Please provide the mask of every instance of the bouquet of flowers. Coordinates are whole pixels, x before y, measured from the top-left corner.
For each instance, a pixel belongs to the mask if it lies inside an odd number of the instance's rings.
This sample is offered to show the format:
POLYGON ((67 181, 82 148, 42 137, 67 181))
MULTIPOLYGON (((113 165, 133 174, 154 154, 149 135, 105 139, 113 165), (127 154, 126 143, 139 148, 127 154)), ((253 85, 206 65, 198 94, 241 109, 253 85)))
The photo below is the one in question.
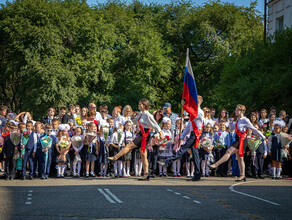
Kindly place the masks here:
POLYGON ((65 138, 63 138, 59 141, 60 151, 61 151, 59 157, 58 155, 59 162, 65 162, 66 160, 66 152, 69 150, 66 150, 67 146, 71 143, 65 138))
POLYGON ((261 143, 262 143, 260 139, 255 137, 256 136, 250 135, 252 136, 248 136, 247 138, 249 149, 253 151, 256 151, 261 143))
POLYGON ((96 137, 96 134, 94 133, 87 133, 84 139, 85 142, 88 142, 88 150, 87 150, 90 154, 92 146, 91 143, 96 137))
POLYGON ((220 140, 217 140, 215 141, 216 145, 215 144, 214 149, 221 149, 226 148, 222 143, 220 140))
POLYGON ((0 138, 0 153, 2 153, 4 142, 4 140, 1 136, 0 138))
POLYGON ((45 136, 40 139, 40 140, 42 147, 43 151, 45 149, 47 149, 51 148, 52 142, 52 138, 49 136, 45 136))
POLYGON ((117 133, 118 131, 118 143, 120 143, 122 137, 123 131, 120 129, 118 129, 117 133))
POLYGON ((81 117, 80 115, 76 115, 75 120, 75 121, 77 125, 81 125, 82 124, 81 117))
POLYGON ((281 149, 281 154, 282 158, 286 159, 287 157, 288 159, 288 150, 286 149, 281 149))
POLYGON ((292 136, 290 134, 284 133, 280 133, 280 135, 281 145, 284 146, 289 145, 292 141, 292 136))
POLYGON ((169 136, 165 135, 165 137, 162 141, 157 144, 160 145, 159 149, 160 151, 164 151, 165 149, 165 145, 171 141, 169 136))
POLYGON ((15 146, 19 144, 21 139, 21 134, 18 132, 12 132, 11 134, 10 132, 10 137, 11 141, 14 145, 15 146))
POLYGON ((71 142, 73 146, 74 147, 78 148, 83 144, 84 138, 82 136, 74 136, 71 138, 71 142))
POLYGON ((102 129, 103 134, 104 136, 105 142, 106 144, 108 139, 109 133, 109 128, 107 126, 103 126, 102 129))
POLYGON ((202 147, 208 148, 212 146, 213 139, 211 137, 205 136, 201 138, 200 137, 199 145, 200 149, 202 147))
POLYGON ((31 134, 31 132, 26 130, 26 131, 23 132, 22 139, 22 144, 25 146, 26 145, 31 134))
POLYGON ((264 133, 265 137, 268 138, 272 133, 270 130, 266 129, 264 133))

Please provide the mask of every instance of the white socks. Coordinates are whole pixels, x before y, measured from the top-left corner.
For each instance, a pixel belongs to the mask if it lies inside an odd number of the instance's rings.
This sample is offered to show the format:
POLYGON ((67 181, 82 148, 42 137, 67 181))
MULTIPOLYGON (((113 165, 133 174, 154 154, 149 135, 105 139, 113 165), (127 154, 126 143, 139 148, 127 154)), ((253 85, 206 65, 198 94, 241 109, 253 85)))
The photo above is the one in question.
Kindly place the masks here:
POLYGON ((271 174, 274 179, 276 176, 276 167, 271 167, 271 174))
POLYGON ((117 172, 117 162, 118 164, 117 160, 114 164, 114 169, 115 175, 119 174, 117 172))
POLYGON ((66 165, 61 165, 61 176, 64 176, 65 168, 66 170, 66 165))
POLYGON ((130 166, 127 166, 127 176, 130 177, 130 166))
POLYGON ((174 173, 175 175, 180 174, 181 160, 179 159, 173 162, 173 167, 174 173))
POLYGON ((279 178, 280 178, 282 168, 276 168, 276 177, 279 178))
POLYGON ((58 175, 61 175, 61 165, 58 165, 56 166, 58 175))
POLYGON ((138 171, 138 175, 141 176, 143 165, 142 166, 142 161, 143 160, 139 159, 138 164, 139 166, 138 171))
POLYGON ((80 175, 81 166, 81 162, 76 162, 78 163, 73 163, 73 173, 75 177, 76 173, 76 165, 78 167, 77 170, 77 174, 80 175))
POLYGON ((186 162, 186 170, 187 176, 190 176, 190 162, 186 162))
POLYGON ((118 166, 119 176, 122 176, 122 170, 123 166, 122 161, 118 160, 117 163, 118 161, 118 166))

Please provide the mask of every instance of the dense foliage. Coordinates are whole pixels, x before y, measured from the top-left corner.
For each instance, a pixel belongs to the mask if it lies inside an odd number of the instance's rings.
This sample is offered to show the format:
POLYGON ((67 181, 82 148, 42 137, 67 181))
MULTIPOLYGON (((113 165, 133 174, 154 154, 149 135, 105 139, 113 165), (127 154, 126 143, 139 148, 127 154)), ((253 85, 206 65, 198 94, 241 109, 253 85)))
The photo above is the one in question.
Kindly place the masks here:
MULTIPOLYGON (((144 4, 136 0, 129 4, 118 1, 110 1, 90 7, 85 1, 71 0, 16 0, 2 5, 0 12, 0 102, 14 109, 31 111, 36 117, 41 117, 50 106, 58 107, 72 103, 84 105, 90 102, 112 106, 129 104, 136 108, 137 102, 142 97, 148 98, 155 109, 161 107, 166 100, 174 104, 174 110, 178 112, 182 89, 186 48, 190 48, 190 56, 199 93, 205 98, 204 106, 233 108, 239 102, 254 108, 271 105, 284 106, 291 109, 291 105, 286 98, 289 93, 289 74, 291 74, 291 47, 281 46, 275 38, 275 43, 257 43, 262 41, 262 19, 255 9, 255 2, 246 8, 218 1, 211 1, 200 7, 191 2, 180 1, 165 5, 153 4, 144 4), (287 88, 284 93, 279 88, 287 88)), ((280 36, 280 41, 286 40, 291 43, 291 31, 280 36)))

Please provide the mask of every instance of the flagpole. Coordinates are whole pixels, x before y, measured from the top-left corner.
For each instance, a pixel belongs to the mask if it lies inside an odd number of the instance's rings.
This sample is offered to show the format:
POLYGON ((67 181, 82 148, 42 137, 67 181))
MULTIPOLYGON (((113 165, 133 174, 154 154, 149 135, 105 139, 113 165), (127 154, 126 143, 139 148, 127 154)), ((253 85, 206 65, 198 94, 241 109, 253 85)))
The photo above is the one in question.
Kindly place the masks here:
MULTIPOLYGON (((184 111, 183 106, 182 104, 181 113, 181 124, 180 122, 181 126, 179 132, 178 149, 179 147, 180 149, 180 145, 181 137, 180 139, 182 130, 183 125, 182 127, 183 123, 183 113, 184 111)), ((187 48, 186 57, 186 61, 189 55, 189 48, 187 48)), ((186 64, 187 66, 187 61, 186 64)))

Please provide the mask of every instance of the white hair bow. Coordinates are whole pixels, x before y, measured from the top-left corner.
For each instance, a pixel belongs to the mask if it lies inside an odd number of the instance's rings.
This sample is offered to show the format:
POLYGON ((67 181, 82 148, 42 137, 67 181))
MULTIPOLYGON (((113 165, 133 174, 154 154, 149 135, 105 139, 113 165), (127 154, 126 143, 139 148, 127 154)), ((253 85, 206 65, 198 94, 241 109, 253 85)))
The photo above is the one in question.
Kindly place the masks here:
POLYGON ((164 123, 168 123, 166 122, 171 121, 170 118, 166 117, 164 117, 162 121, 164 123))

